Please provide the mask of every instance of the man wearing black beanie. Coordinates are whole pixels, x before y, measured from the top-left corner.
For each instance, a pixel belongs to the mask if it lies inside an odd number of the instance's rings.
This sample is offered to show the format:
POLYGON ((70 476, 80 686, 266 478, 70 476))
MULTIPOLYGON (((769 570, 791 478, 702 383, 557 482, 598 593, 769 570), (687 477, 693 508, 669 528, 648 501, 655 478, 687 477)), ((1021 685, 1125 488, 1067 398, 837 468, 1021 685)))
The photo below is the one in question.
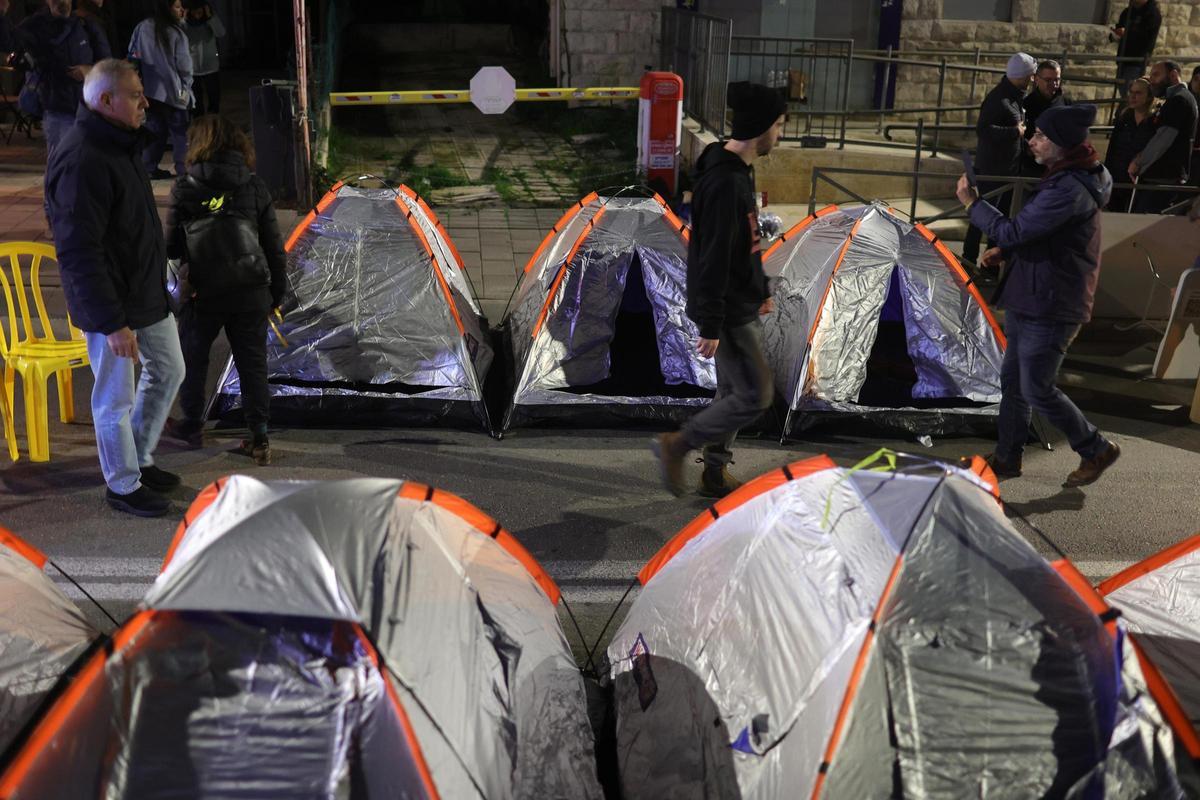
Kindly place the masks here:
POLYGON ((698 352, 705 357, 715 357, 718 385, 714 401, 677 432, 659 435, 652 442, 665 487, 677 497, 684 492, 683 461, 688 452, 702 447, 704 467, 698 492, 705 497, 722 497, 741 484, 726 469, 732 457, 730 449, 739 430, 769 408, 773 399, 773 380, 763 352, 760 316, 773 309, 763 268, 752 165, 756 158, 769 154, 780 137, 786 109, 782 96, 768 87, 743 82, 730 84, 727 101, 733 112, 731 140, 710 144, 699 157, 692 201, 693 226, 688 250, 687 314, 699 329, 698 352))
POLYGON ((1112 179, 1088 141, 1088 130, 1096 118, 1095 105, 1050 107, 1038 117, 1036 134, 1029 140, 1030 151, 1047 172, 1015 219, 1011 220, 980 197, 963 176, 958 183, 957 196, 967 207, 970 220, 999 245, 984 253, 982 262, 988 266, 1008 262, 993 303, 1004 308, 1007 342, 1001 372, 1002 397, 999 411, 997 448, 988 460, 998 478, 1020 476, 1023 449, 1033 409, 1062 431, 1081 460, 1079 467, 1068 475, 1062 486, 1072 488, 1094 483, 1120 456, 1120 446, 1107 440, 1056 385, 1056 376, 1069 346, 1091 314, 1100 265, 1101 213, 1111 194, 1112 179))

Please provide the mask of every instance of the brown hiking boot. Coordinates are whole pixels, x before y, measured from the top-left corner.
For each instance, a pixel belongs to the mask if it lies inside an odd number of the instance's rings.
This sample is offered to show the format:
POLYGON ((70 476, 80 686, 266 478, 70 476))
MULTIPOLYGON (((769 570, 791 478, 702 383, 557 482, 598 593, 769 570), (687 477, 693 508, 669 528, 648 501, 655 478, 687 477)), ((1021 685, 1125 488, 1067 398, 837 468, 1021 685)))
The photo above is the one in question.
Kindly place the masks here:
POLYGON ((1013 462, 1008 462, 1001 459, 993 452, 984 457, 984 459, 998 479, 1016 478, 1022 476, 1022 465, 1020 459, 1013 462))
POLYGON ((730 474, 727 466, 715 467, 706 465, 702 472, 699 486, 697 492, 700 496, 710 498, 722 498, 741 486, 742 482, 730 474))
POLYGON ((1082 459, 1078 468, 1069 474, 1063 484, 1063 488, 1073 488, 1088 485, 1095 482, 1121 455, 1120 447, 1115 442, 1110 442, 1105 450, 1091 459, 1082 459))
POLYGON ((684 458, 689 449, 684 441, 681 432, 659 434, 651 440, 651 449, 659 462, 660 476, 664 486, 670 493, 677 497, 682 496, 685 490, 684 477, 684 458))
POLYGON ((271 464, 271 452, 268 440, 252 441, 243 439, 237 451, 252 458, 258 466, 266 466, 271 464))
POLYGON ((203 447, 203 435, 202 426, 193 427, 178 419, 169 417, 164 424, 162 435, 185 444, 190 449, 198 449, 203 447))

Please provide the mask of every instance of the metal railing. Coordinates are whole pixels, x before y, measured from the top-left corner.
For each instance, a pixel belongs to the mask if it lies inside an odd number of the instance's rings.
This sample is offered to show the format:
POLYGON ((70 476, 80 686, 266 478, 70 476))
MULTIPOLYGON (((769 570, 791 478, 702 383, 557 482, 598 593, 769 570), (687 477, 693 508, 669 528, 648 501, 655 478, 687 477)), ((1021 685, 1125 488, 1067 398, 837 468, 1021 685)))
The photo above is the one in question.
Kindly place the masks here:
MULTIPOLYGON (((984 60, 1006 61, 1012 53, 982 50, 855 50, 851 40, 834 39, 731 36, 731 21, 678 9, 662 9, 662 67, 682 74, 685 84, 684 112, 721 138, 728 133, 724 90, 730 80, 750 80, 778 88, 787 97, 789 121, 783 138, 794 139, 815 136, 843 147, 847 143, 881 144, 876 140, 847 138, 848 121, 858 119, 874 119, 876 135, 884 136, 890 118, 926 113, 933 117, 924 128, 929 135, 929 151, 935 155, 942 150, 941 132, 970 132, 981 99, 1004 70, 1003 64, 987 65, 984 60), (902 68, 936 70, 936 81, 931 76, 925 96, 934 102, 915 107, 888 107, 887 89, 896 71, 902 68), (856 73, 861 77, 864 64, 881 73, 879 107, 855 109, 849 107, 856 73), (949 79, 965 72, 971 76, 966 99, 948 104, 949 79), (947 122, 948 115, 961 115, 961 121, 947 122)), ((1063 51, 1032 54, 1037 58, 1055 58, 1064 69, 1063 82, 1068 88, 1093 87, 1089 101, 1104 106, 1118 103, 1124 82, 1115 76, 1119 63, 1141 63, 1141 59, 1118 57, 1112 54, 1063 51), (1078 71, 1096 62, 1113 65, 1113 77, 1084 74, 1078 71)), ((1176 56, 1175 60, 1200 60, 1200 56, 1176 56)), ((888 142, 884 146, 914 148, 898 142, 888 142)))
MULTIPOLYGON (((966 210, 957 203, 950 209, 925 217, 918 217, 917 208, 922 181, 957 183, 959 175, 955 173, 922 172, 918 158, 912 170, 885 170, 841 167, 814 167, 812 174, 810 190, 809 213, 813 214, 822 203, 818 203, 817 196, 820 185, 825 184, 855 201, 868 204, 878 198, 867 198, 844 185, 836 176, 848 176, 908 178, 911 182, 909 215, 910 221, 927 225, 938 221, 967 218, 966 210)), ((1200 187, 1188 185, 1156 185, 1123 183, 1113 183, 1114 190, 1130 190, 1129 208, 1133 208, 1138 193, 1169 193, 1173 195, 1172 202, 1159 213, 1163 215, 1177 214, 1186 210, 1200 194, 1200 187)), ((979 184, 990 184, 995 187, 981 194, 981 199, 994 200, 1008 192, 1012 193, 1008 216, 1015 217, 1023 206, 1028 189, 1041 181, 1041 177, 978 175, 979 184)), ((1109 209, 1107 211, 1124 211, 1128 209, 1109 209)), ((826 205, 840 201, 831 199, 826 205)))
POLYGON ((730 80, 755 82, 774 88, 782 94, 787 104, 788 115, 781 138, 796 140, 808 136, 821 136, 844 144, 853 60, 854 44, 852 39, 806 39, 748 36, 734 36, 731 41, 730 66, 730 80))
POLYGON ((729 71, 732 31, 732 20, 664 8, 661 18, 660 66, 681 76, 684 86, 683 111, 723 139, 726 133, 726 88, 730 80, 729 71))

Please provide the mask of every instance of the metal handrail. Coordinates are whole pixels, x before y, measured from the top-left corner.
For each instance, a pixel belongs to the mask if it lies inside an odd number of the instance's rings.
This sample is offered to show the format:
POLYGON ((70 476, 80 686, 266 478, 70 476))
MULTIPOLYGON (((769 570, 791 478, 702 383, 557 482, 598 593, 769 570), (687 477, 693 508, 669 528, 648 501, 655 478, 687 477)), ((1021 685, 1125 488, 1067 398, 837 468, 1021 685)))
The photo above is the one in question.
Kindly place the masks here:
MULTIPOLYGON (((849 189, 831 177, 849 175, 911 178, 914 183, 910 220, 924 224, 950 219, 966 218, 965 208, 958 206, 918 220, 916 213, 917 188, 921 179, 929 179, 957 182, 960 176, 957 172, 947 173, 921 171, 917 165, 913 170, 885 170, 843 167, 813 167, 810 190, 809 214, 816 212, 816 189, 819 182, 824 182, 863 203, 870 203, 870 200, 849 189)), ((977 175, 978 182, 998 186, 980 195, 983 200, 995 197, 1013 191, 1010 215, 1014 215, 1022 208, 1025 189, 1040 182, 1043 178, 1029 176, 977 175)), ((1163 192, 1192 195, 1200 195, 1200 187, 1185 185, 1145 185, 1121 182, 1114 182, 1113 189, 1130 189, 1136 191, 1163 192)), ((1188 198, 1163 210, 1162 215, 1166 215, 1191 203, 1194 199, 1188 198)))

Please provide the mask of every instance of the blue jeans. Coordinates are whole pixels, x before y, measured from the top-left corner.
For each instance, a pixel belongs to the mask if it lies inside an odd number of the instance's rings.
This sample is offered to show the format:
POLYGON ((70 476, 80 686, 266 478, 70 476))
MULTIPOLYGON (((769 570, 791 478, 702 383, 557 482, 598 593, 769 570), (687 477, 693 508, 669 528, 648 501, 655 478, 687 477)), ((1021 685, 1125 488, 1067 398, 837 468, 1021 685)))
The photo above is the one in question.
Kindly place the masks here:
POLYGON ((75 115, 61 112, 47 110, 43 112, 42 127, 47 146, 48 161, 60 141, 73 126, 75 122, 75 115))
POLYGON ((142 369, 135 388, 133 359, 114 356, 103 333, 84 332, 95 383, 91 398, 93 419, 102 472, 109 489, 119 494, 129 494, 139 488, 141 467, 153 465, 152 454, 184 376, 185 368, 174 318, 169 313, 165 319, 146 327, 135 330, 142 369))
POLYGON ((1065 434, 1073 450, 1084 458, 1093 458, 1107 448, 1108 442, 1064 393, 1056 386, 1056 378, 1068 348, 1080 330, 1080 325, 1036 318, 1008 311, 1005 321, 1005 331, 1008 341, 1001 369, 1002 397, 999 410, 997 456, 1007 463, 1019 462, 1028 433, 1032 409, 1065 434))

